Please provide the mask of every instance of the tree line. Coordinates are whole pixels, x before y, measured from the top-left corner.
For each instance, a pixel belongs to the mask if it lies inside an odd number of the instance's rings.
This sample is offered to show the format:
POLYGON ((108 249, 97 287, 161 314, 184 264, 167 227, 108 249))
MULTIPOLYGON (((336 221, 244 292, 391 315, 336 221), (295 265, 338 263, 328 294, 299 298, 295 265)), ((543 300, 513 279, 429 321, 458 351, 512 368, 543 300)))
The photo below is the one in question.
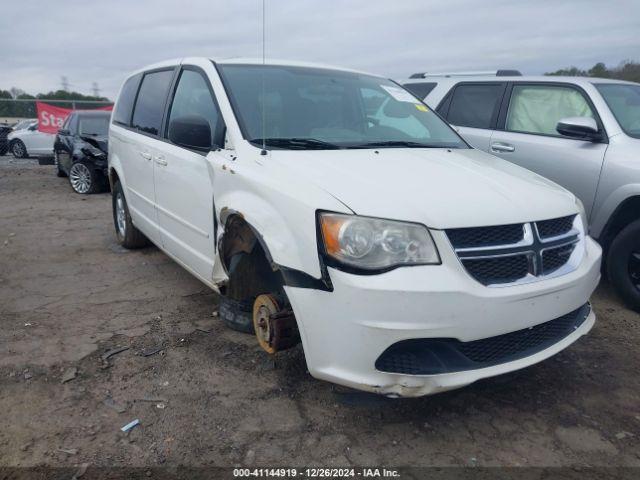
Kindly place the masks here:
POLYGON ((108 98, 99 96, 85 95, 78 92, 62 90, 52 91, 35 95, 31 95, 18 88, 13 87, 9 90, 4 90, 0 89, 0 117, 9 117, 32 118, 36 118, 36 108, 35 101, 49 101, 54 105, 65 107, 70 107, 69 101, 75 102, 76 108, 92 108, 96 105, 82 102, 90 102, 97 101, 106 103, 112 103, 108 98), (22 101, 18 102, 4 101, 2 100, 34 100, 29 102, 22 101), (64 103, 54 102, 59 100, 68 101, 64 103))
POLYGON ((640 82, 640 63, 628 60, 622 62, 616 67, 609 68, 602 62, 597 63, 589 69, 583 70, 574 66, 557 70, 557 71, 544 73, 545 75, 554 76, 571 76, 592 77, 607 78, 637 82, 640 82))

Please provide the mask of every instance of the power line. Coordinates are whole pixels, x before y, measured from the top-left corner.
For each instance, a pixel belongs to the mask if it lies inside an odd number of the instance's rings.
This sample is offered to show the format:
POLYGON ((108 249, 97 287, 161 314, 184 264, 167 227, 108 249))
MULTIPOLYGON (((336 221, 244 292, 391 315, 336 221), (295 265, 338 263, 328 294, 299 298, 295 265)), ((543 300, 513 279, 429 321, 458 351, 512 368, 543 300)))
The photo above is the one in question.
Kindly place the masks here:
POLYGON ((61 85, 63 90, 68 92, 69 90, 69 82, 67 77, 65 76, 61 76, 61 85))

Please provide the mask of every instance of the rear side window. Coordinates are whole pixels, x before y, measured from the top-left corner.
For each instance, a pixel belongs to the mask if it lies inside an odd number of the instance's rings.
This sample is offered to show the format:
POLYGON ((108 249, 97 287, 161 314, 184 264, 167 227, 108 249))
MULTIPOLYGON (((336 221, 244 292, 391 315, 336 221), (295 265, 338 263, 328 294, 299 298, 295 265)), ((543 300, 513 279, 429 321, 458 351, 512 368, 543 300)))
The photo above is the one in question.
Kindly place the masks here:
POLYGON ((113 122, 119 124, 128 126, 130 125, 132 110, 141 76, 142 75, 135 75, 127 80, 123 86, 119 96, 113 117, 113 122))
POLYGON ((149 134, 154 135, 158 135, 161 125, 165 103, 173 75, 173 70, 166 70, 145 74, 137 98, 134 109, 132 123, 132 127, 149 134))
POLYGON ((417 97, 424 100, 429 93, 436 87, 437 83, 431 82, 423 82, 421 83, 413 83, 403 84, 404 88, 411 92, 417 97))
POLYGON ((571 87, 548 85, 515 85, 512 91, 505 127, 508 131, 560 136, 556 129, 558 123, 561 119, 569 117, 595 117, 587 101, 581 92, 571 87))
POLYGON ((503 84, 463 84, 456 87, 453 93, 447 117, 447 121, 451 124, 458 126, 488 129, 492 127, 492 120, 497 113, 502 98, 503 88, 503 84))

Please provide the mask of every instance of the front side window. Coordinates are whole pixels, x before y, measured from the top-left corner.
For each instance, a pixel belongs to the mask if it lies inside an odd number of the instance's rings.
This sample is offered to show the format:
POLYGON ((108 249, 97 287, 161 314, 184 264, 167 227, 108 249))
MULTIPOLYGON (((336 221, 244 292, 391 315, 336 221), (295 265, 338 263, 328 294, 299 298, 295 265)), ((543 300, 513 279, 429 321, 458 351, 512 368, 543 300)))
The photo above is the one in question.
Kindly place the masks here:
POLYGON ((603 97, 622 129, 630 136, 636 138, 640 138, 640 85, 626 84, 595 84, 597 89, 603 97))
POLYGON ((382 78, 350 72, 305 67, 222 64, 220 68, 228 93, 246 139, 259 147, 263 138, 268 146, 275 148, 297 149, 316 148, 321 149, 334 148, 435 147, 468 148, 456 133, 434 113, 410 93, 391 81, 382 78))
POLYGON ((215 103, 210 90, 206 81, 200 73, 190 70, 182 70, 171 107, 169 117, 168 128, 171 128, 171 122, 182 117, 197 116, 204 118, 209 124, 211 131, 211 144, 221 146, 222 140, 221 138, 223 127, 221 116, 215 103))
POLYGON ((166 99, 173 75, 173 70, 165 70, 146 74, 143 78, 133 112, 132 127, 149 134, 154 135, 158 135, 161 126, 163 113, 166 99))
POLYGON ((79 135, 98 136, 103 136, 108 134, 109 115, 92 116, 88 114, 84 116, 80 116, 79 121, 79 135))
POLYGON ((502 98, 503 88, 502 84, 494 83, 496 84, 463 84, 456 87, 453 93, 447 116, 447 120, 450 124, 463 127, 468 127, 486 129, 492 128, 492 120, 498 109, 502 98))
POLYGON ((515 85, 512 91, 505 128, 509 131, 560 136, 556 129, 558 122, 562 119, 570 117, 594 117, 592 110, 581 92, 571 87, 548 85, 515 85))

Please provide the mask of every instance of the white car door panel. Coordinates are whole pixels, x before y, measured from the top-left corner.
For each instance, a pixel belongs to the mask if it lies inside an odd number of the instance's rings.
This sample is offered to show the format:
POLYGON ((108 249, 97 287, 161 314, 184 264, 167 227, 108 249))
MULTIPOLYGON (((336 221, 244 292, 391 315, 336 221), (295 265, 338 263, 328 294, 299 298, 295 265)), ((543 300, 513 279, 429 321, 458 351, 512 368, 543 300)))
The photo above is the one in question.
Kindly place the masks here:
POLYGON ((160 243, 160 237, 157 226, 157 216, 155 206, 155 190, 153 178, 154 174, 150 150, 153 139, 133 131, 120 128, 117 134, 111 134, 118 144, 109 147, 119 151, 124 175, 127 180, 125 194, 132 219, 135 225, 155 243, 160 243))
MULTIPOLYGON (((208 163, 219 153, 180 146, 168 140, 163 143, 162 154, 154 154, 156 203, 163 247, 171 254, 188 266, 194 273, 206 281, 211 281, 215 259, 214 214, 213 170, 208 163)), ((174 120, 199 117, 209 127, 211 135, 210 143, 222 145, 223 122, 214 98, 213 92, 203 71, 195 67, 185 67, 178 78, 168 115, 166 133, 167 138, 174 138, 171 134, 174 120)))
POLYGON ((153 159, 155 173, 157 213, 163 247, 193 270, 204 279, 211 279, 215 254, 213 228, 213 200, 212 181, 205 156, 175 145, 164 143, 162 155, 156 154, 153 159))
POLYGON ((122 129, 122 137, 126 144, 126 157, 123 161, 126 179, 127 199, 134 223, 155 243, 160 244, 162 238, 158 229, 158 219, 156 205, 157 200, 154 180, 155 170, 154 157, 158 155, 158 151, 164 146, 164 142, 158 138, 161 133, 165 104, 174 73, 174 67, 146 73, 142 79, 136 99, 131 120, 131 129, 122 129))

